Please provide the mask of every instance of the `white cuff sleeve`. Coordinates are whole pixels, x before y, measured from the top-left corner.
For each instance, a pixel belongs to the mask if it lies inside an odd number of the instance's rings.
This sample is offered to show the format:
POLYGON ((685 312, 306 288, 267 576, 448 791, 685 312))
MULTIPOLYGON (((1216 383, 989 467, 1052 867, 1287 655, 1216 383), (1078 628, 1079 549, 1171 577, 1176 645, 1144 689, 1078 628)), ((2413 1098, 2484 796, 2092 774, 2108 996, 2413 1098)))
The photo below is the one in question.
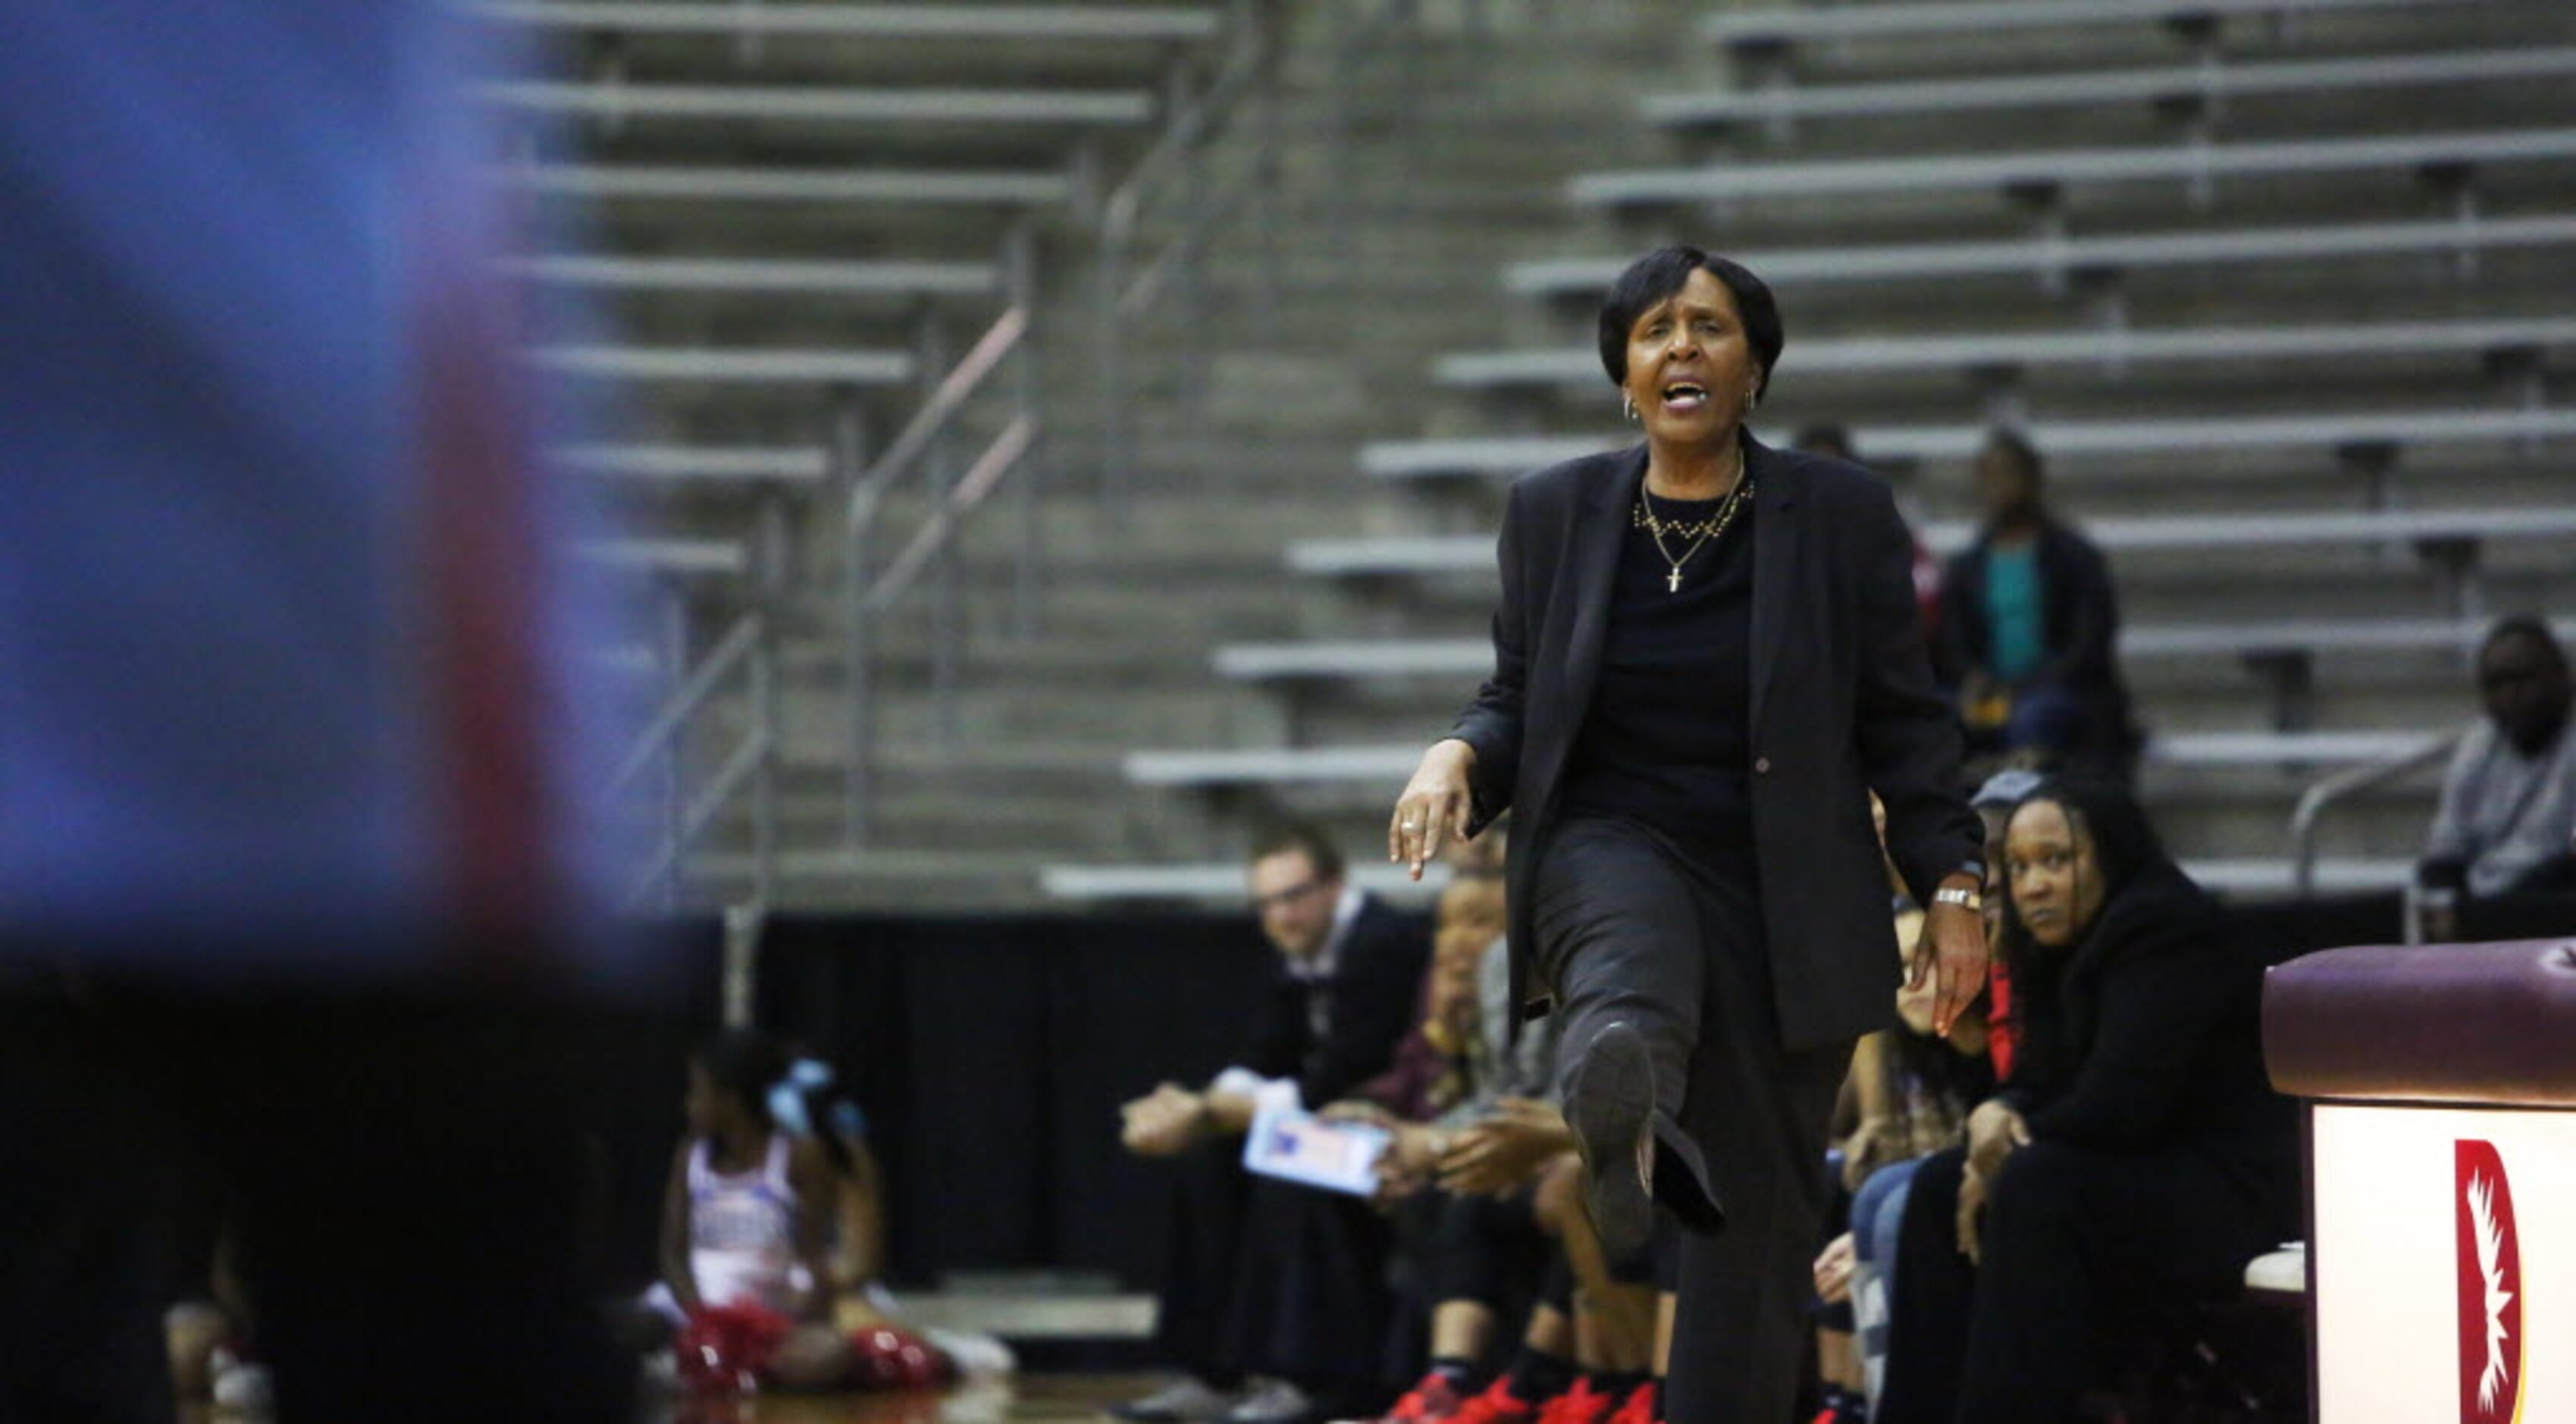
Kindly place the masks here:
POLYGON ((1301 1090, 1295 1079, 1268 1079, 1240 1066, 1226 1068, 1210 1084, 1211 1091, 1237 1094, 1253 1098, 1257 1111, 1299 1110, 1303 1108, 1301 1090))

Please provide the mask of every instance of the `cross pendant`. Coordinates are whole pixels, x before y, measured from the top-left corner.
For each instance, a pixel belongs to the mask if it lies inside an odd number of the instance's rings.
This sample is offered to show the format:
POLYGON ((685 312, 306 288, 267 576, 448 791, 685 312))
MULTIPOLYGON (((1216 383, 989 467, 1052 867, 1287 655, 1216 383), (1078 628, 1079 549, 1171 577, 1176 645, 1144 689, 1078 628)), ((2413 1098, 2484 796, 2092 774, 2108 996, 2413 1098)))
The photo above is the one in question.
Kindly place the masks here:
POLYGON ((1668 577, 1668 592, 1677 593, 1681 579, 1681 569, 1677 566, 1673 566, 1668 577))

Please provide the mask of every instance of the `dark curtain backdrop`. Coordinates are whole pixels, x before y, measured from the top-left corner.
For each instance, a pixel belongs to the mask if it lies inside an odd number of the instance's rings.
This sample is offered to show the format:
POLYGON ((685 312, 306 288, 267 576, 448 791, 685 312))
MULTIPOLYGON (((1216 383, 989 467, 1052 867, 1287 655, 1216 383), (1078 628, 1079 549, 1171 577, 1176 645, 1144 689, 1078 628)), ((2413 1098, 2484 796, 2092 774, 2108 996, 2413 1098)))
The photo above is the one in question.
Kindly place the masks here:
POLYGON ((721 1021, 722 927, 714 916, 689 916, 637 925, 632 932, 664 940, 657 954, 674 957, 681 966, 678 993, 648 1008, 605 1009, 568 1028, 581 1120, 576 1126, 590 1155, 597 1197, 589 1225, 596 1238, 582 1243, 607 1285, 619 1292, 640 1292, 658 1275, 658 1237, 664 1187, 673 1152, 685 1126, 683 1107, 688 1055, 716 1031, 721 1021))
MULTIPOLYGON (((864 1108, 889 1184, 891 1270, 899 1282, 926 1283, 949 1271, 1049 1269, 1108 1272, 1136 1287, 1158 1280, 1170 1185, 1158 1164, 1133 1159, 1119 1149, 1117 1106, 1164 1079, 1200 1084, 1237 1051, 1273 954, 1242 913, 996 916, 784 916, 772 919, 759 962, 755 1010, 760 1025, 834 1062, 864 1108)), ((677 1131, 683 1057, 694 1038, 665 1033, 652 1054, 616 1054, 615 1071, 631 1074, 618 1167, 622 1178, 640 1163, 644 1180, 620 1187, 622 1254, 650 1278, 649 1218, 677 1131)), ((2394 895, 2237 906, 2240 925, 2270 963, 2334 945, 2393 942, 2399 936, 2394 895)), ((712 1001, 689 1017, 690 1035, 712 1031, 712 1001)))
POLYGON ((888 1178, 890 1268, 898 1280, 920 1282, 954 1270, 1050 1268, 1109 1272, 1140 1286, 1158 1278, 1168 1189, 1165 1173, 1119 1149, 1117 1105, 1167 1079, 1196 1085, 1225 1065, 1239 1043, 1274 954, 1241 913, 977 917, 782 917, 773 921, 760 956, 756 1015, 761 1025, 836 1063, 870 1119, 871 1138, 888 1178))

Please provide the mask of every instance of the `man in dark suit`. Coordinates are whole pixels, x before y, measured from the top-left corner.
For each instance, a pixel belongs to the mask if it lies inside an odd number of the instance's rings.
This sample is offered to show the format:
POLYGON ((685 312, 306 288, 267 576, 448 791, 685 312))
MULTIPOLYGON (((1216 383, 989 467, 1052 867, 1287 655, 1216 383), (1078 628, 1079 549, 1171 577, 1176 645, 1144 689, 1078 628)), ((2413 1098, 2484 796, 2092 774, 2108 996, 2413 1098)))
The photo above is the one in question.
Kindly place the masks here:
POLYGON ((1321 1405, 1363 1409, 1381 1385, 1388 1306, 1383 1285, 1386 1227, 1364 1201, 1250 1175, 1241 1166, 1242 1136, 1262 1108, 1275 1102, 1314 1110, 1339 1100, 1386 1068, 1410 1021, 1431 946, 1425 923, 1347 885, 1340 854, 1313 828, 1289 824, 1260 838, 1248 868, 1251 903, 1280 959, 1235 1064, 1197 1091, 1169 1083, 1125 1106, 1125 1142, 1140 1155, 1174 1157, 1180 1179, 1156 1338, 1158 1351, 1185 1374, 1172 1385, 1115 1411, 1135 1419, 1221 1419, 1256 1424, 1306 1417, 1321 1405), (1259 1389, 1237 1390, 1247 1374, 1268 1377, 1259 1389))

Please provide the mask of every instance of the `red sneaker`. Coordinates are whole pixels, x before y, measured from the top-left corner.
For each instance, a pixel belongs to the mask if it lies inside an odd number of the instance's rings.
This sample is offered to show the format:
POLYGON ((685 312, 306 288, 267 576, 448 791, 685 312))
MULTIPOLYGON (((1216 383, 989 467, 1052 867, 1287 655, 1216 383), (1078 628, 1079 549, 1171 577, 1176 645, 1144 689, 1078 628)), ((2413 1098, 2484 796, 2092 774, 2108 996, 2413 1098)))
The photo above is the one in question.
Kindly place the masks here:
POLYGON ((1430 1421, 1448 1421, 1458 1414, 1467 1401, 1446 1374, 1435 1370, 1428 1373, 1384 1415, 1381 1424, 1426 1424, 1430 1421))
POLYGON ((1579 1378, 1567 1392, 1548 1402, 1538 1413, 1536 1424, 1602 1424, 1613 1410, 1615 1403, 1610 1396, 1596 1391, 1588 1378, 1579 1378))
POLYGON ((1535 1424, 1538 1411, 1536 1406, 1513 1395, 1507 1375, 1496 1380, 1487 1390, 1465 1402, 1451 1418, 1451 1424, 1535 1424))
POLYGON ((1605 1424, 1662 1424, 1657 1411, 1657 1388, 1654 1382, 1650 1381, 1637 1387, 1608 1419, 1605 1424))

